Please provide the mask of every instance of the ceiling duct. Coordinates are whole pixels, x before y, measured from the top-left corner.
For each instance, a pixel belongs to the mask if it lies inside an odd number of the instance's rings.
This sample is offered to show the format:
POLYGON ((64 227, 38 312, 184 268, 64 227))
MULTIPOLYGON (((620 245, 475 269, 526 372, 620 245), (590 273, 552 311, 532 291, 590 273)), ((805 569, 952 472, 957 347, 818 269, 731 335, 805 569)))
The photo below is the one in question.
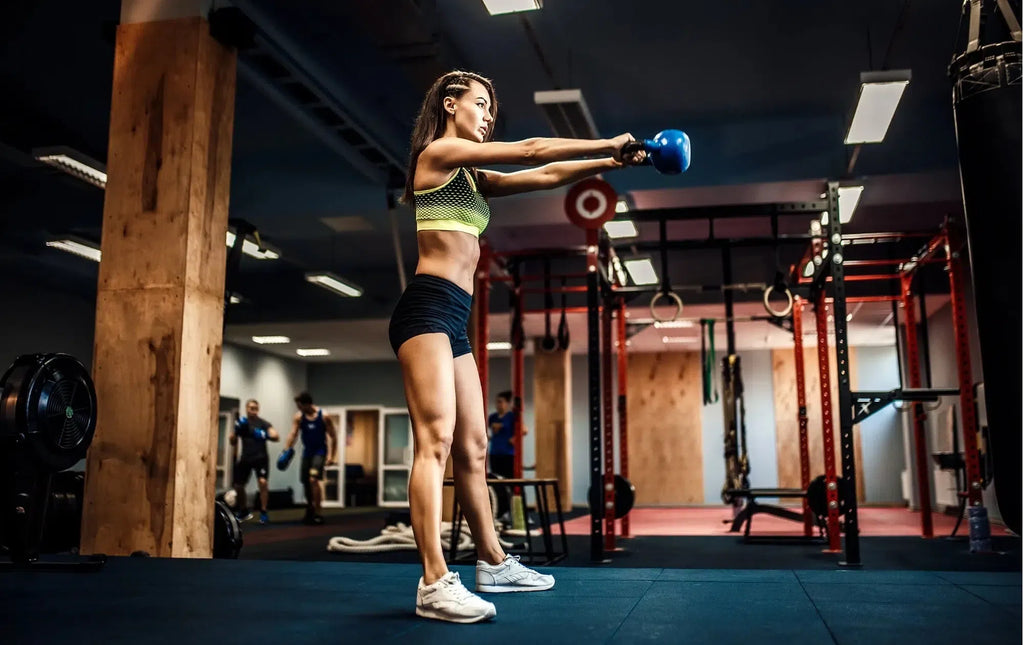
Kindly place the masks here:
POLYGON ((559 137, 570 138, 593 139, 598 138, 597 130, 581 91, 577 89, 567 89, 565 90, 537 91, 534 95, 535 102, 542 110, 554 134, 559 137))
POLYGON ((237 34, 247 31, 244 42, 232 43, 239 47, 238 73, 313 132, 369 179, 382 184, 400 185, 404 183, 405 165, 398 136, 366 106, 362 105, 357 94, 344 87, 306 54, 298 44, 280 30, 272 19, 248 0, 232 0, 235 6, 214 11, 211 15, 211 29, 237 34))

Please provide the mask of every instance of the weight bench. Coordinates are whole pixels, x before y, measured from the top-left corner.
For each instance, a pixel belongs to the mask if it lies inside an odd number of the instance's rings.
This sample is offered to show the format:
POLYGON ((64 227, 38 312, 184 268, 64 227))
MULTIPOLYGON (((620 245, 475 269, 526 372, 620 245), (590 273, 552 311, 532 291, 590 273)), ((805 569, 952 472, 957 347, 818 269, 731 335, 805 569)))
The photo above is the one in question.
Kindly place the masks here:
POLYGON ((804 522, 804 513, 786 508, 772 505, 758 503, 756 498, 763 497, 788 498, 806 498, 806 490, 789 488, 783 489, 755 488, 753 489, 730 489, 725 492, 735 498, 745 498, 746 502, 741 512, 737 514, 732 523, 730 532, 738 532, 741 526, 744 526, 744 537, 749 538, 753 516, 759 513, 763 513, 798 522, 804 522))

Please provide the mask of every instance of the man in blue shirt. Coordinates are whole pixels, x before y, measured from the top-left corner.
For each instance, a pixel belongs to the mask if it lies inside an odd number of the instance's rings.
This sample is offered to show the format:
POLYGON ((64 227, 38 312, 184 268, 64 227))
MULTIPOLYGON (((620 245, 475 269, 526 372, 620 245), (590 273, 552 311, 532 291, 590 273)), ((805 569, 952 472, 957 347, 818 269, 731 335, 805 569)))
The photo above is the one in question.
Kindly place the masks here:
POLYGON ((292 429, 287 441, 286 453, 292 450, 301 432, 303 448, 300 476, 304 489, 307 507, 303 522, 307 524, 323 524, 324 520, 321 514, 321 507, 324 494, 322 487, 325 466, 336 465, 337 437, 336 429, 330 417, 324 415, 322 409, 314 405, 311 395, 307 392, 303 392, 294 398, 298 411, 294 417, 292 429))

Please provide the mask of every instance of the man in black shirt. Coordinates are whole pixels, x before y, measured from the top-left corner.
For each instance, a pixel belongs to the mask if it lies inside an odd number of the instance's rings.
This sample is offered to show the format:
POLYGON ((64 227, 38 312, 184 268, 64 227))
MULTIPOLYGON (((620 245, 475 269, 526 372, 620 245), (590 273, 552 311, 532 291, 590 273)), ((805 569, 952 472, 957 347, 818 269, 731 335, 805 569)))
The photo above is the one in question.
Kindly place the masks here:
POLYGON ((234 466, 233 482, 237 497, 237 514, 242 520, 250 519, 252 515, 248 508, 245 488, 252 472, 256 472, 259 487, 260 501, 260 523, 265 524, 268 520, 267 513, 269 462, 266 441, 279 441, 279 435, 269 422, 259 417, 259 403, 251 398, 246 404, 246 416, 239 418, 236 422, 232 433, 229 438, 234 466), (241 439, 242 447, 241 457, 235 461, 238 439, 241 439))

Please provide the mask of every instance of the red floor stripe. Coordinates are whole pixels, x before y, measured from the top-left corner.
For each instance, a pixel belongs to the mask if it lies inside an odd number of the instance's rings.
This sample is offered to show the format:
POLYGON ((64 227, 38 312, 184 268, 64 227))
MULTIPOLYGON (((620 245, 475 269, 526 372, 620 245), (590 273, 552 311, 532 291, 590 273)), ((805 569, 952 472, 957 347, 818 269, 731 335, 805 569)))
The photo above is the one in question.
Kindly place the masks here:
MULTIPOLYGON (((735 536, 740 534, 728 532, 732 521, 732 509, 719 507, 689 507, 681 508, 650 507, 634 509, 630 514, 630 527, 632 536, 735 536)), ((921 536, 921 513, 901 508, 875 507, 858 507, 858 519, 861 536, 921 536)), ((751 535, 803 535, 803 524, 761 513, 753 517, 751 535)), ((950 535, 956 521, 954 517, 932 512, 933 534, 938 537, 950 535)), ((590 531, 590 516, 584 516, 565 522, 566 533, 570 535, 588 535, 590 531)), ((991 528, 991 535, 1011 535, 1003 526, 993 522, 991 528)), ((968 521, 963 519, 956 535, 966 536, 968 531, 968 521)), ((616 530, 616 535, 621 535, 621 525, 616 530)))

